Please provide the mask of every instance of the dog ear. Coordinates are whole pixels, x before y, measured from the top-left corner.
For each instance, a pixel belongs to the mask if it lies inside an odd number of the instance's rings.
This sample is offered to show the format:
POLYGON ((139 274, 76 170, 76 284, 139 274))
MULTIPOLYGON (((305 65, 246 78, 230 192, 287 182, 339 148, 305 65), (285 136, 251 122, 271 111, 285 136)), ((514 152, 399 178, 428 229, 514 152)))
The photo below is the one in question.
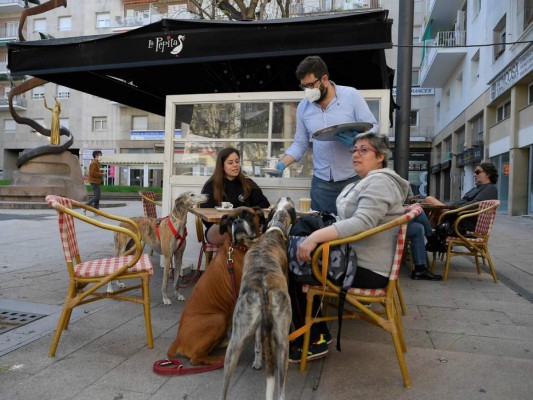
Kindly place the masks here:
POLYGON ((253 209, 256 215, 258 216, 259 220, 259 224, 261 228, 261 233, 262 233, 266 232, 267 226, 267 220, 265 219, 264 212, 262 208, 257 206, 254 206, 253 209))
POLYGON ((219 228, 219 233, 222 235, 228 232, 228 222, 229 216, 230 215, 226 214, 221 217, 219 228))
POLYGON ((294 225, 296 221, 297 216, 296 212, 294 208, 290 208, 289 213, 291 220, 291 225, 294 225))

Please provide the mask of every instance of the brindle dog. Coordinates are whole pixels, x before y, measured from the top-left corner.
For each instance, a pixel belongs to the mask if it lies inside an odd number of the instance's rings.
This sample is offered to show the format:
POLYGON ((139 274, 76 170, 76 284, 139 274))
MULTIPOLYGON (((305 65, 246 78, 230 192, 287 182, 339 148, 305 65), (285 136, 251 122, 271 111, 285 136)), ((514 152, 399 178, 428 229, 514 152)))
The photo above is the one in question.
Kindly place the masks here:
POLYGON ((296 218, 294 202, 289 197, 282 197, 270 212, 268 229, 252 246, 244 257, 243 273, 238 300, 233 317, 232 335, 226 353, 224 371, 224 385, 221 399, 226 399, 230 381, 246 340, 255 333, 256 346, 253 366, 256 370, 262 367, 262 351, 265 355, 267 380, 266 400, 274 400, 275 381, 278 376, 277 388, 278 400, 285 400, 285 382, 288 365, 289 345, 288 337, 291 323, 291 302, 288 291, 288 271, 287 242, 289 231, 296 218))

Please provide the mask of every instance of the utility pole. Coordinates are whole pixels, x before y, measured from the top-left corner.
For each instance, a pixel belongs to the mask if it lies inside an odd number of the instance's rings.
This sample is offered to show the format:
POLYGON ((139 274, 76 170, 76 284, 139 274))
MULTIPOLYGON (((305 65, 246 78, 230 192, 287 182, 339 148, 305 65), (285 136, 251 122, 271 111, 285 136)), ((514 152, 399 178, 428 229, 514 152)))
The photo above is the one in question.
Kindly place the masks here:
POLYGON ((410 135, 411 88, 412 80, 411 76, 412 70, 412 42, 414 10, 414 0, 400 0, 399 5, 398 38, 397 79, 396 102, 400 109, 396 110, 395 121, 395 138, 394 167, 396 172, 405 179, 408 179, 409 163, 410 135))

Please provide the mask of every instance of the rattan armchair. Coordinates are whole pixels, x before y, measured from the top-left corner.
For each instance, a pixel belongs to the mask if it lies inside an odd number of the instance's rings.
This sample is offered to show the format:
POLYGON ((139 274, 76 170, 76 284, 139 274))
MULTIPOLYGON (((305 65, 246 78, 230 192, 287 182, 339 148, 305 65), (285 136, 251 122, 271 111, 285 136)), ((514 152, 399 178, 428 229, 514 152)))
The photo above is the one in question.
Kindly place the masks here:
MULTIPOLYGON (((330 246, 359 241, 389 229, 398 228, 395 252, 389 278, 389 284, 384 288, 368 289, 350 288, 345 299, 352 307, 343 311, 342 319, 361 319, 382 328, 391 335, 405 386, 410 388, 411 384, 404 356, 407 349, 403 337, 403 327, 399 310, 399 306, 395 294, 399 287, 397 280, 405 244, 405 238, 407 222, 421 213, 422 209, 417 203, 408 207, 404 215, 389 222, 367 231, 344 239, 339 239, 321 244, 314 253, 312 259, 312 267, 314 276, 321 282, 322 286, 309 286, 307 292, 306 324, 310 325, 318 322, 336 320, 338 315, 326 315, 319 317, 312 315, 312 308, 314 296, 319 296, 327 299, 328 306, 335 308, 338 303, 339 295, 341 288, 332 283, 327 277, 328 257, 323 257, 323 253, 328 255, 330 246), (380 306, 380 310, 375 310, 367 306, 368 302, 380 306), (322 268, 318 262, 319 258, 322 258, 322 268)), ((310 342, 310 328, 305 333, 304 337, 300 370, 305 371, 307 359, 307 354, 310 342)))
POLYGON ((75 307, 95 301, 108 298, 143 304, 143 306, 148 348, 153 348, 153 338, 151 325, 149 283, 150 277, 153 273, 153 267, 149 256, 142 253, 141 235, 138 226, 130 219, 110 214, 68 198, 53 195, 49 195, 45 198, 49 205, 57 211, 60 237, 68 272, 68 286, 66 298, 49 353, 49 357, 54 357, 63 330, 67 330, 72 311, 75 307), (95 259, 91 259, 82 262, 78 243, 79 239, 76 233, 75 218, 98 228, 114 232, 119 232, 130 236, 135 245, 122 256, 95 259), (108 293, 105 288, 108 283, 117 280, 140 280, 138 284, 117 290, 112 293, 108 293), (73 208, 79 208, 92 211, 99 219, 91 218, 77 212, 73 208), (100 221, 104 218, 111 221, 125 222, 131 225, 131 229, 100 221), (141 288, 141 296, 127 293, 141 288))

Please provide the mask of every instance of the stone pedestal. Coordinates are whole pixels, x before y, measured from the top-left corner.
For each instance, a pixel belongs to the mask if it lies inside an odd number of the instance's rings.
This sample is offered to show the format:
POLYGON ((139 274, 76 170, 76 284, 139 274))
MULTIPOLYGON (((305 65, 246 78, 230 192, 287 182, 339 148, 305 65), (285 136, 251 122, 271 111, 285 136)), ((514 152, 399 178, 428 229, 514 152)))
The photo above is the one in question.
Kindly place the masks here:
POLYGON ((86 201, 88 197, 81 170, 78 157, 67 151, 60 154, 54 154, 38 156, 24 164, 13 176, 13 184, 8 186, 0 186, 0 199, 6 201, 27 201, 44 202, 46 195, 53 194, 68 197, 78 201, 86 201))

